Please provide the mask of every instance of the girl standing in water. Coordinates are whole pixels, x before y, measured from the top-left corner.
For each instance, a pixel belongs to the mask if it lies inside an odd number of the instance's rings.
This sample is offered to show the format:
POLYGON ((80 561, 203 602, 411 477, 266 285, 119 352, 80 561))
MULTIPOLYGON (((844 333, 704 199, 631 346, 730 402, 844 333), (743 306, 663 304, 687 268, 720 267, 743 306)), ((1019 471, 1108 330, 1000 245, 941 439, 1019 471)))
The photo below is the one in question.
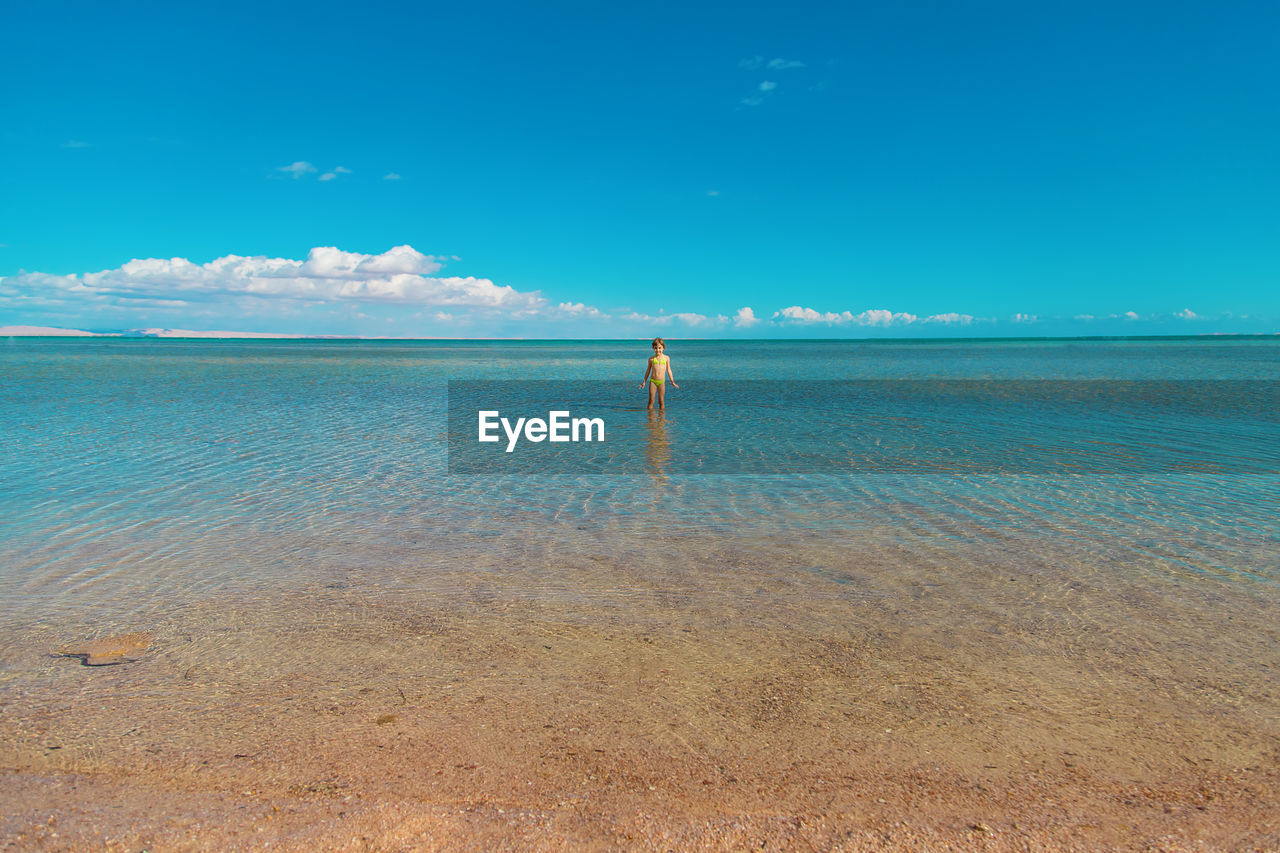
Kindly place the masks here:
POLYGON ((651 345, 655 354, 648 361, 646 371, 639 387, 643 389, 648 384, 648 409, 652 409, 656 397, 659 409, 665 408, 665 382, 668 377, 673 388, 678 388, 671 365, 671 359, 664 354, 665 343, 661 337, 654 339, 651 345))

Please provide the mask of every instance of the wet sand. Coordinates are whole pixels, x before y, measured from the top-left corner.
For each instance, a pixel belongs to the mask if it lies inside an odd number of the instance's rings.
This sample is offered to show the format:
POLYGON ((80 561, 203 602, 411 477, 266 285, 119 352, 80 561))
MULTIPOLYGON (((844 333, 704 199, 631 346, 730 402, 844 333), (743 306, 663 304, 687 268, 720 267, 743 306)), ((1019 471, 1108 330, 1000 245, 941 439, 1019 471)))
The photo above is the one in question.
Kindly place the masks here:
MULTIPOLYGON (((88 668, 54 650, 92 637, 93 625, 50 620, 16 631, 4 652, 0 698, 0 838, 17 849, 58 850, 429 849, 1248 850, 1280 850, 1280 725, 1273 669, 1277 635, 1264 610, 1221 595, 1211 605, 1239 614, 1228 624, 1130 592, 1109 598, 1106 625, 1157 624, 1159 631, 1110 634, 1074 616, 1069 594, 1049 608, 1011 590, 962 623, 945 617, 949 588, 921 590, 860 597, 787 597, 785 578, 725 576, 718 591, 693 593, 651 571, 641 607, 512 594, 457 579, 472 594, 436 600, 369 594, 356 579, 256 601, 194 603, 150 624, 102 627, 155 631, 155 643, 131 663, 88 668)), ((973 582, 957 571, 956 588, 973 582)))

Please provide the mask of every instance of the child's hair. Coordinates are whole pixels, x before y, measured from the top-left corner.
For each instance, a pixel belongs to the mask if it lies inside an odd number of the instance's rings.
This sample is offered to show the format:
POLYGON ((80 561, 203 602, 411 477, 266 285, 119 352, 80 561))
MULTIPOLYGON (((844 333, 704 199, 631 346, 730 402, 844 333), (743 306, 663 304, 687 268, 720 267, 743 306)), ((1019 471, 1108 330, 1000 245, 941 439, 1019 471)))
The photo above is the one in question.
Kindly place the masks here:
POLYGON ((665 347, 665 341, 661 337, 657 337, 652 341, 651 346, 655 346, 661 343, 665 347))

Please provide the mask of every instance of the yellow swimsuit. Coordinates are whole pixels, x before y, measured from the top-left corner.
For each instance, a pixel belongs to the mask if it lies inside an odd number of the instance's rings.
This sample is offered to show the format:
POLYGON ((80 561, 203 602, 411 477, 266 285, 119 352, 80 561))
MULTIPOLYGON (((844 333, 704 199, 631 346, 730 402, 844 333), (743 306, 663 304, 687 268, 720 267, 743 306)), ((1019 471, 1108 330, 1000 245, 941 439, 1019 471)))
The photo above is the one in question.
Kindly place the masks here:
POLYGON ((665 374, 665 369, 660 370, 658 367, 665 368, 669 358, 664 355, 651 357, 649 362, 650 366, 650 382, 656 386, 660 387, 664 385, 665 378, 655 378, 655 375, 660 372, 665 374))

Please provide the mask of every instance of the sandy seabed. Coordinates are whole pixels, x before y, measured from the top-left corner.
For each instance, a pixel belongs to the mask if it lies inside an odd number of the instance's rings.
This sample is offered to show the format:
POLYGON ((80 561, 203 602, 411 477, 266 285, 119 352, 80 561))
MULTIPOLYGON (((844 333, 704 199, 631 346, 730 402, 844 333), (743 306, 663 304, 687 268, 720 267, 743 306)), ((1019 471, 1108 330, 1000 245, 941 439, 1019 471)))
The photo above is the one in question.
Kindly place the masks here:
MULTIPOLYGON (((912 571, 845 568, 828 586, 796 580, 795 571, 731 571, 698 581, 652 564, 601 584, 600 573, 644 562, 625 552, 613 561, 557 565, 554 596, 532 578, 465 575, 441 580, 441 591, 394 594, 357 576, 300 589, 218 597, 103 625, 73 613, 18 620, 0 657, 0 840, 20 850, 597 850, 1280 850, 1280 704, 1275 681, 1278 642, 1270 589, 1182 581, 1124 584, 1074 568, 1061 585, 994 573, 976 561, 912 571), (155 640, 126 663, 95 667, 55 653, 94 638, 144 631, 155 640)), ((759 556, 764 545, 710 555, 729 568, 759 556)), ((839 565, 836 550, 806 554, 806 565, 839 565)))

